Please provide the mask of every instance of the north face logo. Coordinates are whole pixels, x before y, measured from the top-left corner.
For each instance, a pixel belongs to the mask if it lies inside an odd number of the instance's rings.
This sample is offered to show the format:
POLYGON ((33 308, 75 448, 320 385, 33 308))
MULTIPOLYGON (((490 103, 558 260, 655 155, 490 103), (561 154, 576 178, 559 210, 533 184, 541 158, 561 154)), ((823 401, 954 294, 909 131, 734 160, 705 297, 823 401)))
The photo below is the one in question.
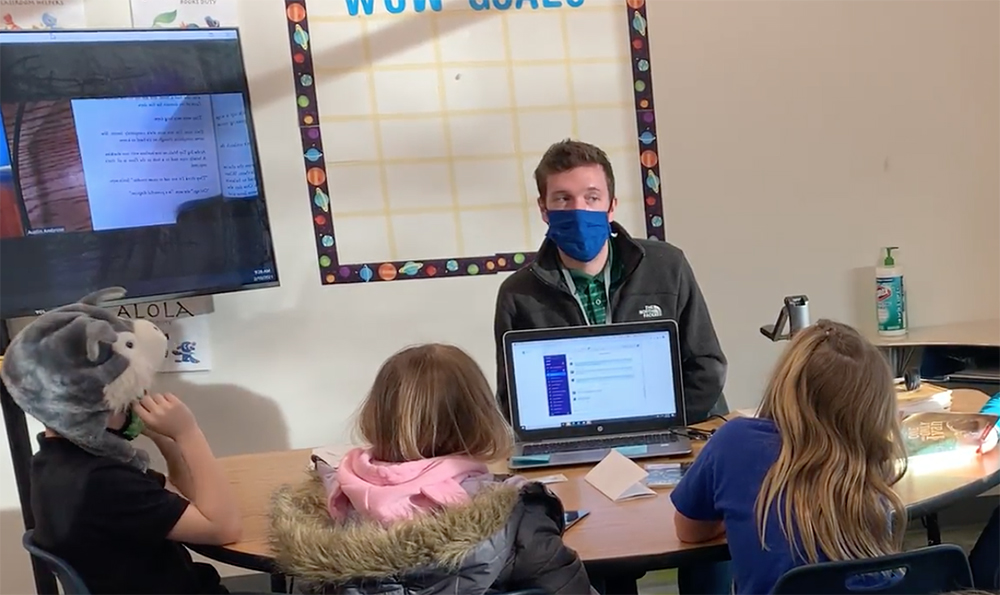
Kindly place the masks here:
POLYGON ((663 316, 662 309, 657 305, 647 305, 638 312, 642 317, 647 319, 650 318, 658 318, 663 316))

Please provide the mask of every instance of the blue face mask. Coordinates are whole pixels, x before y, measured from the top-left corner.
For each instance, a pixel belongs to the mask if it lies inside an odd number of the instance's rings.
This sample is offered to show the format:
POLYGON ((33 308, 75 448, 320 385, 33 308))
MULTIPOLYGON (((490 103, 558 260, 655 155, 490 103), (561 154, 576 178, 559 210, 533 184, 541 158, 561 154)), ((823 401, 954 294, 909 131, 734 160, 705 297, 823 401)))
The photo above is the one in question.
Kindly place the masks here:
POLYGON ((549 210, 548 215, 548 221, 549 225, 546 237, 550 239, 569 257, 580 262, 588 262, 595 259, 609 238, 611 232, 607 212, 603 211, 575 210, 549 210))

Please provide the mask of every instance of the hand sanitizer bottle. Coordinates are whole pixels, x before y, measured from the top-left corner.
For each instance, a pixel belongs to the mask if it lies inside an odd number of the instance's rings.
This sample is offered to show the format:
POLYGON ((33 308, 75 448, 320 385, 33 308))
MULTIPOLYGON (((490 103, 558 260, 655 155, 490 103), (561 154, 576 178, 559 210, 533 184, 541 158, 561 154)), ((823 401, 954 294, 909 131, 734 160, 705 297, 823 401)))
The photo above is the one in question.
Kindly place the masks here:
POLYGON ((880 260, 880 265, 876 267, 876 294, 878 333, 883 336, 891 337, 907 335, 907 323, 906 300, 902 267, 896 264, 892 251, 899 247, 887 247, 883 249, 885 255, 880 260))

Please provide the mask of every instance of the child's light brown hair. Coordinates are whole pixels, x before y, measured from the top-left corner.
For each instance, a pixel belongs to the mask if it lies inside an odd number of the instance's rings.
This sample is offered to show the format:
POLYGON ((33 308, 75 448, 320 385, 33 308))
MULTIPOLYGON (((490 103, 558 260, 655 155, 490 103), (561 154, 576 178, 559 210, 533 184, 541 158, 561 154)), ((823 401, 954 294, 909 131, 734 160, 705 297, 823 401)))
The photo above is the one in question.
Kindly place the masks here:
POLYGON ((776 367, 760 407, 759 416, 774 421, 782 440, 779 456, 766 475, 756 502, 757 521, 762 544, 770 511, 774 510, 786 538, 806 561, 815 563, 824 555, 829 561, 876 557, 901 551, 907 515, 903 502, 893 488, 906 471, 906 456, 900 429, 894 384, 887 362, 875 347, 850 326, 822 319, 814 325, 797 333, 776 367))
POLYGON ((393 355, 380 368, 370 392, 360 411, 358 428, 363 439, 371 445, 373 459, 396 463, 449 455, 462 455, 489 462, 508 457, 512 447, 511 429, 500 412, 494 393, 478 364, 459 347, 441 344, 427 344, 407 348, 393 355))

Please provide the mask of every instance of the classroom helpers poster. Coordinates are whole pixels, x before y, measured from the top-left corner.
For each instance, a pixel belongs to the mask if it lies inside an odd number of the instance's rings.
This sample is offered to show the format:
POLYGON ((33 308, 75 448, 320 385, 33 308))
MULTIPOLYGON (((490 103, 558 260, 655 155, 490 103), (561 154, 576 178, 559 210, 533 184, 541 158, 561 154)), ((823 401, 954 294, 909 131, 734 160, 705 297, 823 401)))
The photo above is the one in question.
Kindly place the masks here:
POLYGON ((84 0, 0 0, 0 19, 2 23, 0 27, 4 30, 37 30, 75 28, 82 28, 86 26, 84 0))

